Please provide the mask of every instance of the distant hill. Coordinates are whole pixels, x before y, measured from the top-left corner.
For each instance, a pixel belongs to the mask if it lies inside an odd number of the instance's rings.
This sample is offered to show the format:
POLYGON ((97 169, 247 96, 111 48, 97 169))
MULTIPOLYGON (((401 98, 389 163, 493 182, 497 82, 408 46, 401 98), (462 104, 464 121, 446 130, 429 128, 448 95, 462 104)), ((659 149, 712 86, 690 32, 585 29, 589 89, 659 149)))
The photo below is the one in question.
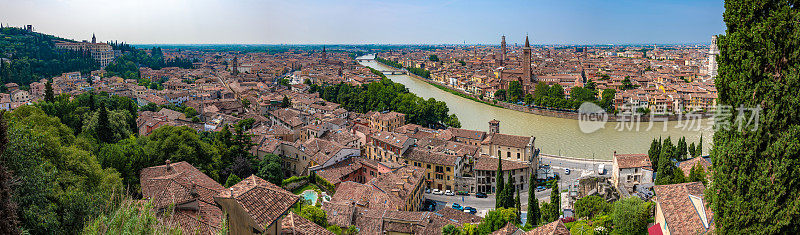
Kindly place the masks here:
POLYGON ((13 81, 23 87, 42 78, 49 78, 60 75, 65 72, 79 71, 83 73, 89 73, 90 71, 99 69, 99 65, 91 56, 88 52, 80 52, 60 50, 55 47, 56 40, 74 42, 74 40, 65 39, 50 35, 33 32, 29 32, 21 28, 5 27, 0 30, 0 60, 2 60, 2 64, 0 64, 0 86, 13 81))

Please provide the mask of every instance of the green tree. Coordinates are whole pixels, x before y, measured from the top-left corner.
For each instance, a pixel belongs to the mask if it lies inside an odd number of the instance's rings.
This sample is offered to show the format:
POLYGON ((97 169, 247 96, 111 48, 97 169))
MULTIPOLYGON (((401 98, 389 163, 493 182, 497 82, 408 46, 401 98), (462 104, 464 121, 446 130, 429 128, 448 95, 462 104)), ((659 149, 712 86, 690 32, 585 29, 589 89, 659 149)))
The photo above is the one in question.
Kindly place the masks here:
POLYGON ((554 206, 554 211, 555 209, 556 214, 560 214, 561 200, 561 193, 559 190, 558 182, 557 181, 553 183, 550 198, 551 202, 554 206))
MULTIPOLYGON (((0 165, 0 215, 4 215, 0 219, 0 234, 19 234, 20 232, 18 227, 19 223, 17 216, 17 204, 11 199, 13 192, 11 186, 12 180, 12 176, 10 172, 8 172, 5 166, 0 165)), ((5 152, 5 147, 8 141, 7 137, 5 120, 3 119, 4 112, 0 112, 0 153, 5 152)))
POLYGON ((593 195, 585 197, 579 199, 574 203, 575 213, 578 218, 584 218, 592 219, 596 216, 608 213, 610 207, 606 201, 606 200, 598 196, 593 195))
POLYGON ((261 177, 267 181, 277 185, 280 185, 283 178, 283 169, 281 165, 282 159, 278 156, 274 154, 266 154, 263 158, 259 163, 257 176, 261 177))
POLYGON ((677 153, 677 158, 678 160, 682 160, 686 159, 686 155, 688 154, 687 149, 687 145, 685 139, 685 137, 683 137, 679 139, 677 146, 676 155, 677 153))
POLYGON ((282 102, 280 106, 282 108, 287 108, 291 106, 291 101, 288 97, 284 95, 282 102))
POLYGON ((646 233, 647 225, 650 214, 652 204, 644 201, 637 197, 628 197, 614 203, 612 215, 614 227, 613 234, 642 234, 646 233))
POLYGON ((653 170, 658 171, 658 161, 660 157, 661 151, 661 147, 662 145, 660 137, 658 140, 654 139, 653 140, 650 147, 648 152, 648 156, 651 162, 651 164, 655 169, 653 170))
POLYGON ((701 135, 700 139, 697 145, 695 150, 696 152, 695 154, 698 156, 703 156, 703 136, 701 135))
POLYGON ((327 219, 326 212, 318 207, 311 205, 306 205, 301 208, 300 216, 301 216, 309 220, 322 227, 328 227, 328 223, 327 219))
POLYGON ((500 90, 495 91, 494 96, 494 98, 503 101, 507 101, 507 94, 506 90, 502 89, 498 89, 500 90))
POLYGON ((700 163, 698 163, 690 169, 690 172, 688 177, 687 182, 700 182, 704 184, 704 185, 708 185, 707 182, 707 178, 708 178, 704 168, 700 163))
POLYGON ((113 141, 113 137, 109 121, 108 112, 107 108, 103 106, 99 108, 98 114, 98 118, 97 127, 95 131, 96 136, 99 141, 103 143, 110 143, 113 141))
POLYGON ((544 224, 549 223, 555 221, 560 215, 560 213, 558 213, 558 206, 553 204, 549 202, 544 202, 541 206, 541 222, 539 223, 544 224))
POLYGON ((331 232, 335 234, 340 235, 342 234, 342 228, 336 225, 329 225, 326 229, 331 232))
POLYGON ((564 97, 564 88, 559 84, 557 83, 553 85, 548 89, 548 93, 547 96, 558 99, 563 99, 564 97))
POLYGON ((536 100, 539 100, 543 98, 544 97, 548 96, 549 87, 545 82, 541 82, 541 81, 536 84, 533 97, 535 101, 536 100))
POLYGON ((44 100, 47 102, 54 102, 55 100, 54 92, 52 87, 52 83, 49 79, 45 85, 45 91, 44 100))
POLYGON ((242 179, 235 174, 229 174, 225 182, 224 186, 225 188, 229 188, 235 185, 241 181, 242 179))
POLYGON ((460 235, 461 233, 460 229, 454 225, 450 224, 443 226, 442 229, 441 234, 444 235, 460 235))
POLYGON ((516 102, 520 100, 520 99, 524 97, 524 92, 521 85, 519 81, 512 81, 509 83, 508 96, 508 101, 511 102, 516 102))
POLYGON ((488 212, 486 216, 476 228, 478 234, 489 234, 503 227, 510 222, 516 223, 517 219, 517 214, 514 208, 498 208, 488 212))
POLYGON ((517 213, 517 220, 516 224, 521 224, 521 204, 520 191, 518 190, 516 190, 515 204, 515 208, 517 213))
POLYGON ((535 195, 535 188, 537 187, 537 183, 535 177, 535 172, 532 171, 529 180, 528 203, 527 212, 527 216, 526 227, 534 227, 538 226, 541 215, 540 214, 539 202, 535 195))
POLYGON ((18 213, 22 228, 32 234, 62 234, 81 230, 84 226, 85 221, 100 215, 105 209, 117 205, 113 195, 121 193, 122 185, 119 175, 115 170, 101 167, 95 156, 81 145, 86 139, 74 137, 72 130, 60 122, 59 118, 47 116, 41 109, 34 106, 22 106, 7 115, 9 123, 7 148, 0 158, 0 164, 12 172, 16 183, 12 197, 19 208, 18 213))
POLYGON ((438 56, 434 54, 430 55, 429 55, 428 59, 431 61, 436 62, 440 61, 439 60, 438 56))
POLYGON ((502 161, 501 156, 498 156, 498 168, 496 174, 496 192, 495 190, 496 198, 496 208, 500 208, 504 207, 504 199, 503 201, 504 196, 503 195, 505 183, 504 182, 504 178, 502 168, 502 161))
POLYGON ((696 147, 693 141, 689 146, 688 148, 688 152, 692 158, 696 157, 697 156, 696 153, 696 147))

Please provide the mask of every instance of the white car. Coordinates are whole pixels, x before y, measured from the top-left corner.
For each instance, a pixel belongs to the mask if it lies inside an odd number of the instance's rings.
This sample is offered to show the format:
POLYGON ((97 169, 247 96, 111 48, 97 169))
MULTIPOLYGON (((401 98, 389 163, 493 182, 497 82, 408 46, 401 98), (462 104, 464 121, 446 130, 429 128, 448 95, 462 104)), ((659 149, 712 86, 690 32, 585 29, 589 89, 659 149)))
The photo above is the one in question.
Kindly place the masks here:
POLYGON ((438 195, 442 195, 443 193, 444 192, 438 189, 433 189, 432 192, 432 194, 438 195))
POLYGON ((568 168, 566 168, 565 171, 565 175, 569 175, 571 172, 572 171, 568 168))
POLYGON ((445 195, 450 196, 454 196, 455 194, 450 190, 446 190, 444 194, 445 195))

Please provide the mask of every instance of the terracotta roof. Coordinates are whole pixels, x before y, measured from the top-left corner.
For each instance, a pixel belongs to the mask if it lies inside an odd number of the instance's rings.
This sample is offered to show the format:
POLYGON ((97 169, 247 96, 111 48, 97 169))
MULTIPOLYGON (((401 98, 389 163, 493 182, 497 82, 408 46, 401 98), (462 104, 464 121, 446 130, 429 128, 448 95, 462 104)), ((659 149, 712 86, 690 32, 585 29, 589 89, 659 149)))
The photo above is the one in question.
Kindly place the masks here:
POLYGON ((444 218, 451 220, 455 220, 459 224, 470 223, 474 224, 482 222, 482 217, 481 217, 451 208, 452 207, 445 207, 436 211, 436 212, 444 218))
POLYGON ((489 134, 487 138, 481 144, 493 144, 502 146, 506 146, 520 148, 524 148, 531 142, 533 137, 519 136, 513 135, 509 135, 497 133, 492 133, 494 134, 489 134))
POLYGON ((697 234, 706 233, 714 227, 713 213, 708 202, 704 200, 704 193, 705 187, 699 182, 666 185, 657 185, 653 187, 655 194, 655 200, 663 213, 667 227, 672 234, 697 234), (706 215, 705 223, 701 215, 706 215))
POLYGON ((310 221, 309 220, 290 211, 286 217, 282 219, 281 223, 281 234, 290 235, 333 235, 334 233, 310 221))
POLYGON ((692 167, 693 167, 699 163, 703 167, 706 174, 710 175, 712 169, 712 165, 709 161, 704 158, 700 157, 694 157, 694 158, 684 161, 678 163, 678 167, 682 170, 685 176, 688 177, 690 173, 692 167))
POLYGON ((639 168, 641 167, 652 168, 651 163, 647 154, 615 154, 614 157, 616 159, 617 165, 619 169, 632 168, 639 168))
POLYGON ((515 226, 512 222, 508 222, 505 226, 496 231, 491 233, 491 235, 505 235, 520 234, 522 230, 515 226))
POLYGON ((175 205, 175 211, 171 217, 163 219, 179 224, 184 232, 193 233, 198 230, 203 234, 212 234, 218 231, 222 216, 222 211, 215 204, 213 196, 226 189, 221 185, 186 162, 179 162, 142 169, 140 173, 140 181, 143 198, 152 200, 154 208, 160 210, 175 205), (193 202, 197 202, 195 210, 193 202))
POLYGON ((524 233, 524 235, 568 235, 570 234, 569 230, 565 227, 564 223, 560 219, 555 221, 541 226, 524 233))
POLYGON ((449 128, 449 129, 452 133, 453 136, 463 138, 471 139, 481 141, 486 137, 486 132, 481 131, 464 129, 458 128, 449 128))
POLYGON ((403 154, 404 159, 416 161, 420 162, 429 163, 448 166, 455 166, 458 160, 462 156, 451 155, 443 154, 445 153, 432 152, 429 150, 417 147, 412 147, 403 154))
POLYGON ((271 225, 293 205, 300 199, 300 197, 260 178, 252 174, 227 190, 223 190, 215 199, 234 199, 251 218, 262 227, 267 227, 271 225))
POLYGON ((355 215, 356 209, 355 205, 349 202, 327 202, 322 205, 322 209, 326 212, 327 219, 329 224, 334 225, 341 227, 348 227, 354 224, 355 215))

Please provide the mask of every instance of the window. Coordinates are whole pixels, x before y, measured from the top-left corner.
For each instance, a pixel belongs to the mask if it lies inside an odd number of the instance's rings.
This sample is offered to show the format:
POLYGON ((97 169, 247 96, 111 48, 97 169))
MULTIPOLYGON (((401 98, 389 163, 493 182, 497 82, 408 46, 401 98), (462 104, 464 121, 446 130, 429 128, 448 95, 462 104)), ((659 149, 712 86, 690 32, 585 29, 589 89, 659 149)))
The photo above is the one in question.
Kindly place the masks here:
POLYGON ((431 169, 431 165, 429 164, 427 164, 427 169, 431 169))
POLYGON ((446 167, 446 171, 449 172, 450 171, 450 167, 446 167))
POLYGON ((520 153, 517 153, 517 158, 519 161, 520 157, 520 153))
POLYGON ((510 152, 507 152, 507 158, 511 159, 510 158, 510 152))
POLYGON ((502 156, 502 155, 500 150, 496 151, 499 153, 497 154, 499 158, 500 157, 502 156))

